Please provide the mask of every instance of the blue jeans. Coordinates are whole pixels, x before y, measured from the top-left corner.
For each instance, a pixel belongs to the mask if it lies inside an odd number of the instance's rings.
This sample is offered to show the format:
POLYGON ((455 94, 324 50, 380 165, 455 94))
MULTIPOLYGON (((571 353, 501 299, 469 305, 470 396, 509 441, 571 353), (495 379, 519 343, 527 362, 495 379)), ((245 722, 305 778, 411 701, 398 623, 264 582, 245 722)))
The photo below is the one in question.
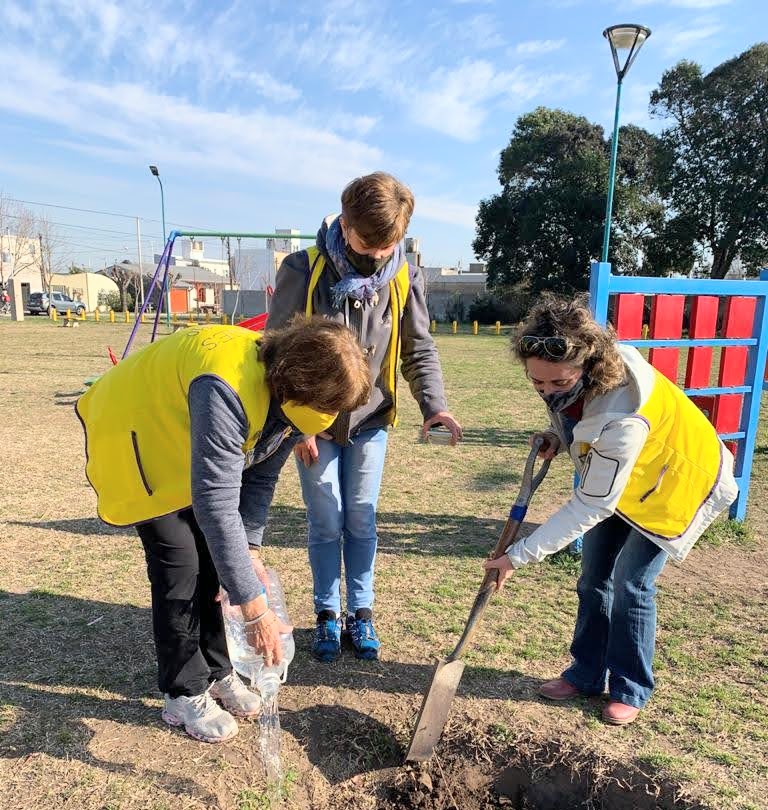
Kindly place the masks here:
POLYGON ((654 687, 652 668, 655 647, 656 625, 655 582, 667 559, 668 554, 635 530, 615 514, 586 533, 583 538, 582 571, 577 587, 579 606, 571 650, 574 661, 562 676, 586 695, 603 693, 607 674, 610 698, 641 709, 648 700, 654 687))
POLYGON ((347 611, 353 615, 358 608, 372 608, 374 597, 374 566, 377 546, 376 509, 381 483, 388 436, 386 428, 377 428, 362 432, 351 438, 349 444, 342 447, 331 441, 317 439, 319 459, 308 468, 297 458, 303 497, 307 510, 309 559, 313 576, 314 609, 316 613, 327 608, 341 614, 340 593, 342 554, 345 572, 347 611))

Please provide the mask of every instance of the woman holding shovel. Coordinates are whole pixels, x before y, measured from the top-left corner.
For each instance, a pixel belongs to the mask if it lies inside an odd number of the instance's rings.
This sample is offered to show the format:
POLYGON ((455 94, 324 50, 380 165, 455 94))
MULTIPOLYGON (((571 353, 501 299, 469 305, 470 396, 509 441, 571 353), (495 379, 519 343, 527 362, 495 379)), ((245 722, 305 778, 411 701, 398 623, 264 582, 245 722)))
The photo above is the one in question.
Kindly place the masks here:
POLYGON ((535 390, 546 403, 552 425, 537 436, 545 441, 540 454, 546 459, 568 451, 580 477, 571 499, 533 533, 511 545, 503 556, 485 563, 486 570, 498 570, 497 589, 501 588, 513 570, 564 548, 583 534, 582 571, 577 587, 579 605, 571 649, 573 661, 560 677, 542 684, 540 695, 559 702, 580 695, 602 695, 607 677, 610 699, 601 714, 605 722, 621 726, 634 721, 655 688, 652 670, 656 628, 655 581, 669 556, 681 562, 709 524, 736 499, 737 488, 733 475, 733 458, 701 411, 678 388, 646 362, 635 348, 619 345, 611 328, 604 329, 593 320, 585 300, 548 297, 533 310, 514 338, 513 348, 535 390))

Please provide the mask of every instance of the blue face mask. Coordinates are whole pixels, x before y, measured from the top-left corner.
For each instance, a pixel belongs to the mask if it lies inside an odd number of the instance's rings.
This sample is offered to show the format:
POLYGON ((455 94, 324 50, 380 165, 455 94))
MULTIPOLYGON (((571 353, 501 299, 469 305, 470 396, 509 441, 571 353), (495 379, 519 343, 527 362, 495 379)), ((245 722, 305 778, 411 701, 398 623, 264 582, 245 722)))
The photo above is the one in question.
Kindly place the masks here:
POLYGON ((570 390, 546 394, 540 394, 550 411, 554 413, 560 413, 578 400, 583 395, 585 387, 583 375, 574 385, 570 390))

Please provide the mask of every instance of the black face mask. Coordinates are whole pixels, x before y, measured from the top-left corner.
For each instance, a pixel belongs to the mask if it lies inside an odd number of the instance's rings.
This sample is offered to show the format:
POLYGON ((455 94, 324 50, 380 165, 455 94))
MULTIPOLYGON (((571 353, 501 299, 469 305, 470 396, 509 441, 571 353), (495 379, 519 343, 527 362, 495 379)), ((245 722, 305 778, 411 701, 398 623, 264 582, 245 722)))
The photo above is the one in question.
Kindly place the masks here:
POLYGON ((352 249, 348 242, 345 246, 345 253, 349 262, 360 275, 367 278, 372 276, 384 267, 390 260, 392 255, 376 259, 371 256, 359 253, 352 249))
POLYGON ((583 375, 574 385, 572 388, 566 391, 553 393, 547 395, 539 394, 551 412, 559 413, 573 404, 584 394, 585 386, 585 381, 583 375))

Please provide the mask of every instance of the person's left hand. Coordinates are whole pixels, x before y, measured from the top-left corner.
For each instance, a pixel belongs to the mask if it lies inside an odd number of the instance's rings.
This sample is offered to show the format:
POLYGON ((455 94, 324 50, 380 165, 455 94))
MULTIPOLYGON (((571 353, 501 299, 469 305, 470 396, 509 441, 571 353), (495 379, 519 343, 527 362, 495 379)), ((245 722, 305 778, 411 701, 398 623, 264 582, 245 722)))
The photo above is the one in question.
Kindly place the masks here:
POLYGON ((268 597, 271 597, 269 579, 265 565, 261 557, 260 550, 252 546, 249 549, 249 553, 255 573, 264 586, 268 597))
POLYGON ((462 439, 462 428, 456 419, 448 412, 440 412, 425 421, 422 428, 422 438, 426 439, 428 430, 432 427, 438 424, 442 424, 448 429, 451 434, 451 445, 454 446, 462 439))
POLYGON ((513 566, 507 555, 503 554, 500 558, 487 560, 484 564, 485 571, 497 570, 497 577, 495 589, 496 592, 500 591, 503 587, 506 581, 511 575, 514 570, 513 566))

